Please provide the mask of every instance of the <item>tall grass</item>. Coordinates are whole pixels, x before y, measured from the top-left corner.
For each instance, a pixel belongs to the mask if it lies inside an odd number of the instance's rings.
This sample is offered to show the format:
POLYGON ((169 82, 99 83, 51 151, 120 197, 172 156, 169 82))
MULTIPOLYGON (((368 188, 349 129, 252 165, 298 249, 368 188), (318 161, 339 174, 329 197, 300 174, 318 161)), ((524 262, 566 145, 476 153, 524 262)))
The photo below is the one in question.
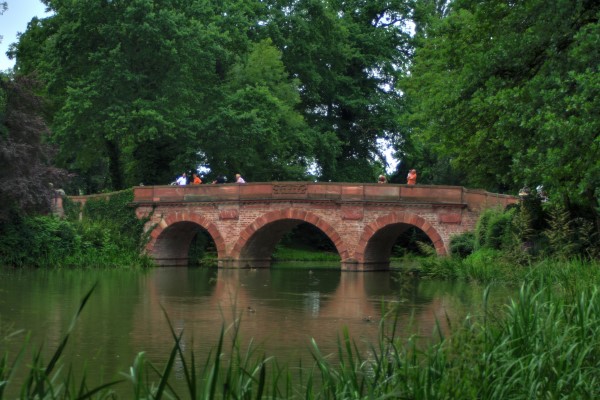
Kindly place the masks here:
POLYGON ((337 365, 328 362, 327 357, 315 351, 317 369, 324 383, 317 392, 306 390, 307 398, 340 398, 349 399, 372 398, 449 399, 552 399, 557 398, 590 399, 600 396, 600 385, 597 374, 600 367, 600 306, 598 289, 594 287, 584 292, 572 304, 550 290, 536 290, 531 286, 522 286, 518 297, 496 315, 487 310, 480 316, 470 316, 446 338, 439 329, 435 341, 427 346, 419 346, 415 337, 404 340, 390 336, 382 336, 370 360, 364 360, 345 333, 339 347, 341 362, 337 365))

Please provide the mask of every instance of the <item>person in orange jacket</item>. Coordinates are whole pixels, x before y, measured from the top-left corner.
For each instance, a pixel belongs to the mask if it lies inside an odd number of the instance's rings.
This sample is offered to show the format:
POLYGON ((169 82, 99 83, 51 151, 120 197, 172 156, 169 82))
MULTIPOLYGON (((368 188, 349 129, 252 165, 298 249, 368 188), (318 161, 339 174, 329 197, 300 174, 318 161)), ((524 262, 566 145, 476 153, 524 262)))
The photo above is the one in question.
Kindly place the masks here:
POLYGON ((410 185, 415 185, 417 180, 417 173, 415 169, 411 169, 408 174, 407 177, 407 184, 410 185))
POLYGON ((193 176, 193 180, 192 184, 201 184, 202 182, 202 181, 198 175, 194 173, 193 176))

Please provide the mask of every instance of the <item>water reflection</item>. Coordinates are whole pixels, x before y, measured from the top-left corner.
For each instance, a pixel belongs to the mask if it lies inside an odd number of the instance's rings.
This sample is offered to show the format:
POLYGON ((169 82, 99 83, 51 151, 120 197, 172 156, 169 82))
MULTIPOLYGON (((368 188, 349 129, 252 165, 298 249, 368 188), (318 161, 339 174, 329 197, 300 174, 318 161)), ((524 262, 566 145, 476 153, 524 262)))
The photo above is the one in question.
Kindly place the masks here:
MULTIPOLYGON (((111 379, 129 368, 138 352, 145 351, 150 359, 159 364, 165 361, 174 343, 167 321, 166 315, 177 332, 184 331, 182 344, 186 349, 195 351, 197 359, 202 361, 215 345, 222 327, 228 328, 236 319, 241 319, 240 335, 243 346, 251 341, 263 347, 261 353, 277 357, 281 363, 310 360, 309 345, 311 337, 315 339, 324 353, 334 353, 342 327, 346 327, 359 346, 376 340, 379 320, 387 310, 399 312, 399 330, 405 335, 431 335, 438 319, 447 330, 447 322, 478 311, 483 289, 472 285, 418 280, 392 272, 349 273, 338 270, 302 269, 226 270, 178 268, 158 268, 145 273, 126 271, 0 271, 0 331, 22 329, 32 332, 32 343, 43 343, 47 356, 54 350, 63 336, 85 293, 96 282, 100 282, 78 322, 67 348, 67 360, 78 366, 87 363, 91 381, 111 379)), ((0 350, 8 350, 14 358, 23 340, 0 340, 0 350)))

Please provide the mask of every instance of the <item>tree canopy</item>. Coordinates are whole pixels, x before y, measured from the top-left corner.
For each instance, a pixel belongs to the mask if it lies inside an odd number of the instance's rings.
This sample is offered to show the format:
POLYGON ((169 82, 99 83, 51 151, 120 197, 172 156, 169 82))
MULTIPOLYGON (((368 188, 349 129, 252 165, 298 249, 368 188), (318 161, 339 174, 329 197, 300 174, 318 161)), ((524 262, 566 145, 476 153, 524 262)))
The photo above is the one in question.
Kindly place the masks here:
POLYGON ((599 137, 600 127, 599 81, 600 51, 598 46, 600 5, 596 2, 584 0, 560 0, 549 2, 538 0, 483 2, 456 0, 451 3, 444 15, 430 14, 422 22, 425 27, 416 38, 416 52, 406 86, 411 105, 407 118, 411 124, 411 140, 415 148, 427 148, 441 160, 450 163, 456 174, 464 177, 463 184, 514 193, 524 185, 541 185, 568 203, 577 202, 589 208, 597 206, 600 171, 599 137))
POLYGON ((301 1, 291 4, 283 1, 235 0, 216 2, 193 0, 76 1, 43 0, 54 14, 44 19, 32 19, 27 30, 11 49, 18 73, 37 73, 46 84, 44 94, 51 105, 49 119, 60 153, 59 164, 78 174, 75 186, 87 192, 121 188, 142 182, 148 184, 169 183, 177 173, 204 165, 215 173, 233 174, 239 171, 251 180, 291 179, 370 180, 382 169, 383 159, 376 139, 398 139, 400 132, 397 115, 401 112, 401 95, 395 85, 407 60, 408 34, 402 29, 409 10, 405 1, 301 1))

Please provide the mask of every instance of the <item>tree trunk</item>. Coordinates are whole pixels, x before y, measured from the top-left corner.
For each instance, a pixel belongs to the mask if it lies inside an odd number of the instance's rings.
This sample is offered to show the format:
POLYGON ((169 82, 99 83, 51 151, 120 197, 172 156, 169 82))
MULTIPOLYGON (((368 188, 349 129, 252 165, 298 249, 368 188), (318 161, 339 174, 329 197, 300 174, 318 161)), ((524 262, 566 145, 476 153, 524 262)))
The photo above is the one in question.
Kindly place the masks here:
POLYGON ((109 159, 109 172, 113 191, 114 190, 121 190, 125 188, 124 186, 122 169, 120 157, 120 151, 118 145, 114 141, 106 139, 107 152, 109 159))

